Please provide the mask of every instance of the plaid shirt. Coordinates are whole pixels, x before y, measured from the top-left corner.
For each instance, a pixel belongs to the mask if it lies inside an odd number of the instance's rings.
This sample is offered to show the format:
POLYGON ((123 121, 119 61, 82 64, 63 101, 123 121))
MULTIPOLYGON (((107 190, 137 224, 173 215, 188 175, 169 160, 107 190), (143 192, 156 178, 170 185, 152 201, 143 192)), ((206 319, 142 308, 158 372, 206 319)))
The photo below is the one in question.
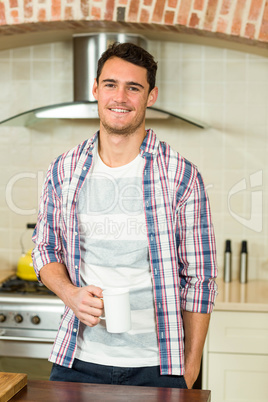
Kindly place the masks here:
MULTIPOLYGON (((184 375, 184 339, 181 309, 193 312, 206 313, 212 312, 217 290, 214 279, 217 273, 215 239, 211 220, 209 203, 201 176, 195 166, 183 158, 165 143, 159 141, 152 130, 148 130, 140 149, 140 155, 146 160, 143 175, 143 193, 145 217, 147 228, 148 243, 153 285, 159 348, 161 374, 184 375)), ((77 203, 79 192, 92 165, 92 155, 98 134, 98 131, 92 139, 86 141, 59 157, 50 165, 43 188, 37 225, 33 237, 36 246, 33 252, 34 265, 38 278, 40 269, 49 262, 58 262, 66 265, 72 283, 80 287, 80 245, 78 228, 77 203)), ((70 308, 66 306, 57 336, 49 360, 63 366, 71 367, 75 356, 79 321, 70 308)))

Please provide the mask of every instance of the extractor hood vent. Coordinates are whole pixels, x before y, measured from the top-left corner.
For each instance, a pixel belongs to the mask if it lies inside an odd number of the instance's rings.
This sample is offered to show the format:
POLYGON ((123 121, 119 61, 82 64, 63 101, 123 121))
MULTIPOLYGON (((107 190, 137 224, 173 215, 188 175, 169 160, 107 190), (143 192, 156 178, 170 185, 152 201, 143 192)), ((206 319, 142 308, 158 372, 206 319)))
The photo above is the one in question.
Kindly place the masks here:
MULTIPOLYGON (((38 108, 13 116, 1 122, 0 124, 6 126, 30 126, 46 119, 99 119, 98 112, 97 102, 92 94, 92 88, 96 75, 98 59, 111 43, 116 42, 130 42, 141 46, 146 49, 147 45, 146 39, 138 35, 130 34, 102 33, 96 34, 81 34, 73 36, 73 88, 74 98, 73 102, 62 103, 38 108)), ((177 118, 201 128, 207 127, 206 125, 198 121, 183 115, 178 115, 156 107, 148 107, 146 113, 146 119, 166 119, 170 117, 177 118)))

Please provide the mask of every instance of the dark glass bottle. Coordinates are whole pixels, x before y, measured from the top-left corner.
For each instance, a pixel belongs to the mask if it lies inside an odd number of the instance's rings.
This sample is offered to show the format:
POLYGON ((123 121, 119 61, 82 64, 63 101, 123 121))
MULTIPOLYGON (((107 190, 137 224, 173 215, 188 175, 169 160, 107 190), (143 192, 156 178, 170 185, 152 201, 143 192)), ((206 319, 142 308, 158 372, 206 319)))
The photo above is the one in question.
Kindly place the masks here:
POLYGON ((231 282, 232 278, 232 261, 231 244, 231 240, 226 240, 225 246, 224 261, 224 282, 231 282))
POLYGON ((247 283, 248 269, 248 260, 247 245, 247 241, 242 241, 241 247, 240 262, 240 276, 239 274, 240 283, 245 284, 243 283, 247 283))

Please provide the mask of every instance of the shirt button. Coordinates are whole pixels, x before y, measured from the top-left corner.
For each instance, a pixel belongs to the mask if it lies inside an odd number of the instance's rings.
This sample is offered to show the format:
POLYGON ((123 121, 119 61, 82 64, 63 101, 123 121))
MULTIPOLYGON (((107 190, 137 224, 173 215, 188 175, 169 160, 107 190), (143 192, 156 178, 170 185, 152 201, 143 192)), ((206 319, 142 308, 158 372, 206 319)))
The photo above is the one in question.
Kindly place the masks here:
POLYGON ((148 209, 149 205, 149 201, 146 202, 146 206, 148 209))
POLYGON ((84 171, 88 169, 84 166, 83 169, 84 171))
POLYGON ((150 238, 151 240, 152 242, 154 238, 152 234, 151 234, 150 238))
POLYGON ((75 265, 75 269, 78 269, 78 265, 75 265))
POLYGON ((78 232, 75 232, 76 237, 78 234, 78 232))
POLYGON ((77 329, 75 327, 73 331, 76 333, 77 331, 77 329))

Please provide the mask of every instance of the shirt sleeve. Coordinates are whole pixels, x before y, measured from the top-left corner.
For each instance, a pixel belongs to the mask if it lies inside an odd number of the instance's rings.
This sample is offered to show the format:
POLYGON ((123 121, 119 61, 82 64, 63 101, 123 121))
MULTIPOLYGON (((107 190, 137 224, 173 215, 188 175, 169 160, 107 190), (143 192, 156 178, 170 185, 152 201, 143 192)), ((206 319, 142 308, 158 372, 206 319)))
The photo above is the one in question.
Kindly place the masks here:
POLYGON ((34 268, 39 281, 41 280, 39 272, 43 266, 49 263, 54 262, 64 263, 62 255, 62 247, 60 231, 61 205, 61 201, 56 192, 52 180, 52 173, 53 163, 48 169, 45 181, 43 185, 42 194, 40 200, 39 210, 37 222, 32 239, 35 244, 32 254, 34 268))
POLYGON ((198 173, 195 180, 193 188, 188 198, 178 210, 178 223, 176 241, 177 239, 179 272, 180 282, 180 293, 181 309, 193 312, 208 313, 212 312, 217 292, 217 287, 215 280, 217 275, 216 248, 214 230, 212 222, 209 201, 201 175, 198 173))

